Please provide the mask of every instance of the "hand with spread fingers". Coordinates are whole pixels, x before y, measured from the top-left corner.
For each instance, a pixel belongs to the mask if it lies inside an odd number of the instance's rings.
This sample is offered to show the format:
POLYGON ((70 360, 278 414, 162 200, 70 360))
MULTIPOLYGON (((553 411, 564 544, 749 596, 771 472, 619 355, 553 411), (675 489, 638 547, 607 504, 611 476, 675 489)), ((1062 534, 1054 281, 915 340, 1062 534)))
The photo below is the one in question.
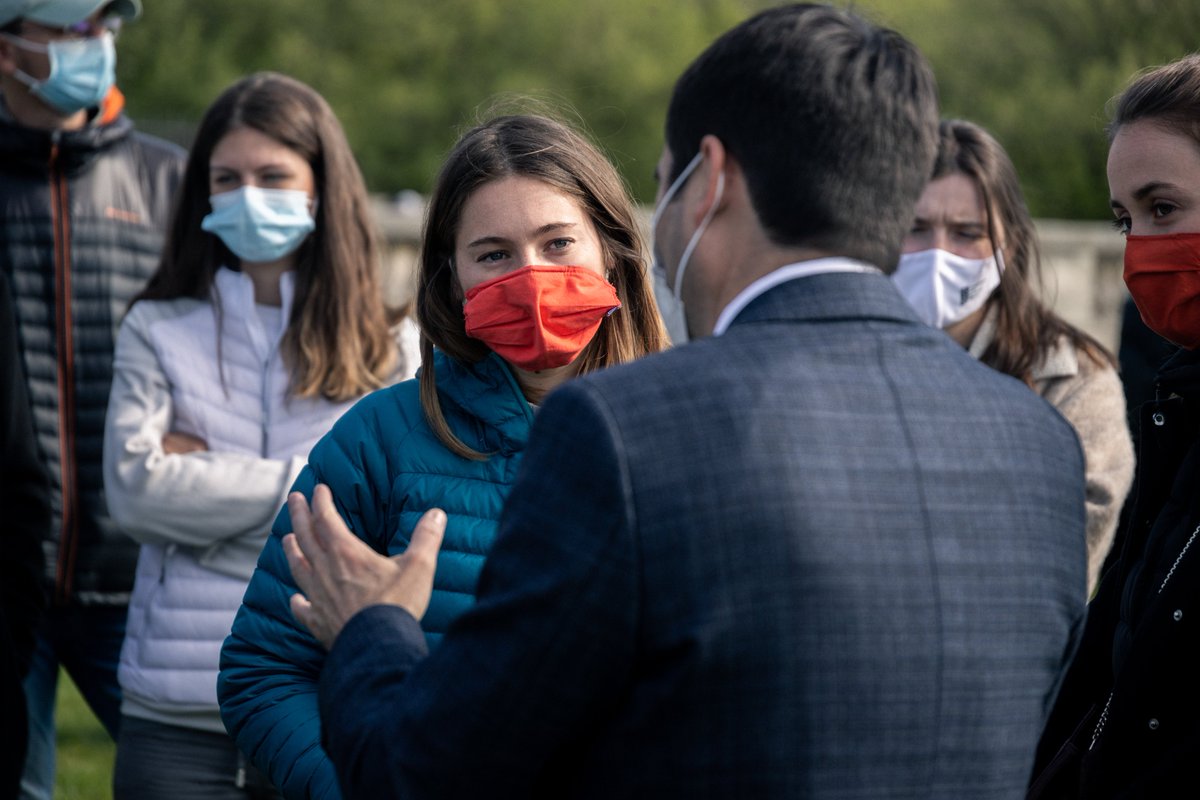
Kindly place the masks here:
POLYGON ((350 531, 336 510, 328 485, 320 484, 315 487, 311 509, 302 493, 292 493, 287 500, 294 531, 283 538, 283 546, 293 577, 304 594, 293 594, 290 603, 293 614, 327 649, 331 648, 340 631, 355 614, 369 606, 382 604, 399 605, 420 621, 429 604, 437 558, 446 524, 446 514, 440 509, 430 509, 418 522, 406 552, 390 558, 377 553, 350 531))

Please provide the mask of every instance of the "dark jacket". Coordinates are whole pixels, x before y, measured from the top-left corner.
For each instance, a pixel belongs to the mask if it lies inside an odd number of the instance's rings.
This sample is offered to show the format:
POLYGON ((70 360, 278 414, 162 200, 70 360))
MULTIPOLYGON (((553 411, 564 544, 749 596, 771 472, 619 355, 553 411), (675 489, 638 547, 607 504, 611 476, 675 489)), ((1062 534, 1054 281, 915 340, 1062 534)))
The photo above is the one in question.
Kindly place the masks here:
POLYGON ((1025 789, 1038 733, 1083 624, 1085 575, 1083 455, 1072 427, 1028 387, 977 362, 945 335, 922 324, 883 275, 829 274, 791 280, 752 300, 724 334, 570 381, 546 398, 480 580, 478 599, 423 662, 421 632, 404 610, 379 605, 354 616, 336 640, 320 677, 322 734, 347 797, 498 798, 1013 798, 1025 789))
POLYGON ((1200 755, 1200 654, 1197 626, 1200 621, 1200 424, 1200 353, 1180 351, 1164 364, 1157 378, 1157 399, 1142 407, 1137 475, 1121 557, 1104 577, 1091 605, 1085 634, 1040 743, 1032 797, 1147 797, 1195 795, 1200 784, 1195 775, 1195 758, 1200 755))
POLYGON ((20 361, 11 302, 6 281, 0 277, 0 508, 5 516, 0 528, 0 703, 0 797, 16 797, 23 765, 27 733, 24 695, 21 682, 30 662, 38 617, 45 604, 42 580, 41 537, 50 523, 48 484, 38 455, 20 361))
POLYGON ((50 478, 53 519, 43 543, 54 603, 125 603, 131 590, 138 545, 115 528, 106 511, 101 480, 102 439, 116 329, 129 301, 156 268, 185 154, 179 147, 135 132, 131 121, 120 112, 120 94, 114 92, 94 121, 81 130, 49 132, 25 128, 0 108, 0 268, 12 291, 21 350, 41 456, 50 478))

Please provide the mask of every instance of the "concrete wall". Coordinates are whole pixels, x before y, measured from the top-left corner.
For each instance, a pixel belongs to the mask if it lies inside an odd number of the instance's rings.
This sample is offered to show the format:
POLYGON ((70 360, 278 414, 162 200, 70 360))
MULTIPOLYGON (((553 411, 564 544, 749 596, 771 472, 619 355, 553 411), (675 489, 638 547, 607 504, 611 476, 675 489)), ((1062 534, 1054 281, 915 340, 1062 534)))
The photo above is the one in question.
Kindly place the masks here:
POLYGON ((399 308, 414 298, 415 291, 415 271, 424 209, 423 204, 407 203, 394 203, 382 198, 372 197, 372 206, 377 228, 385 242, 382 282, 385 301, 389 307, 399 308))
MULTIPOLYGON (((1046 300, 1066 319, 1089 333, 1115 352, 1120 332, 1121 307, 1127 294, 1122 278, 1123 239, 1109 223, 1043 220, 1036 223, 1042 255, 1046 300)), ((413 297, 416 258, 424 205, 411 198, 398 204, 379 198, 373 201, 377 223, 387 243, 384 276, 384 291, 389 305, 400 306, 413 297)))
POLYGON ((1046 286, 1045 298, 1064 318, 1091 334, 1115 353, 1119 339, 1122 306, 1128 294, 1122 278, 1124 240, 1108 222, 1086 222, 1044 220, 1036 222, 1042 257, 1044 279, 1046 286))

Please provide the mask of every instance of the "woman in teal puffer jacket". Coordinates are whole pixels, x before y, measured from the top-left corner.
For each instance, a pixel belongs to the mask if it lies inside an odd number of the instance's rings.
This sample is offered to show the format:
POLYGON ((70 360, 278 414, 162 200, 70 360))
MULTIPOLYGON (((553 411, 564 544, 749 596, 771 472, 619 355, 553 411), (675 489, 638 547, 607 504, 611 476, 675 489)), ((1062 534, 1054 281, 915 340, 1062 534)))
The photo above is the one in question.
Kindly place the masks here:
MULTIPOLYGON (((420 378, 371 394, 354 406, 314 448, 294 488, 310 498, 315 484, 327 483, 349 528, 380 552, 402 553, 417 519, 429 508, 442 507, 449 517, 431 605, 422 623, 431 646, 474 598, 475 585, 527 440, 535 409, 545 394, 570 377, 662 349, 668 343, 654 300, 632 202, 614 167, 582 136, 559 122, 536 116, 507 116, 482 125, 464 135, 444 165, 431 198, 420 261, 416 312, 423 334, 420 378)), ((340 795, 331 764, 321 747, 316 691, 325 651, 292 617, 288 599, 296 590, 280 542, 292 527, 285 507, 276 521, 222 653, 218 690, 224 722, 244 753, 290 798, 335 798, 340 795)))

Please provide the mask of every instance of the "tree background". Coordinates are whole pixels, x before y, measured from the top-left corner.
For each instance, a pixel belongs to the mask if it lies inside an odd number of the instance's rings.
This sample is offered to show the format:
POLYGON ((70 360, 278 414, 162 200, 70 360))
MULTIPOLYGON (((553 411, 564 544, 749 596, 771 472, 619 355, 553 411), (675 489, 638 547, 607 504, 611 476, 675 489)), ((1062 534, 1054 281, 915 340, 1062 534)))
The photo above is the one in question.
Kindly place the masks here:
MULTIPOLYGON (((777 3, 754 0, 205 0, 145 0, 143 17, 120 34, 118 74, 131 114, 144 129, 188 144, 196 122, 219 92, 240 76, 263 68, 286 72, 312 85, 328 99, 343 123, 373 192, 428 191, 440 162, 459 134, 498 105, 513 108, 515 97, 531 97, 582 125, 616 162, 641 202, 653 200, 652 174, 661 146, 663 117, 675 77, 714 37, 746 16, 777 3)), ((911 38, 928 56, 938 76, 944 115, 972 119, 990 129, 1013 156, 1035 217, 1097 219, 1109 216, 1105 175, 1105 104, 1138 69, 1168 61, 1200 48, 1200 2, 1192 0, 862 0, 855 9, 911 38)))

